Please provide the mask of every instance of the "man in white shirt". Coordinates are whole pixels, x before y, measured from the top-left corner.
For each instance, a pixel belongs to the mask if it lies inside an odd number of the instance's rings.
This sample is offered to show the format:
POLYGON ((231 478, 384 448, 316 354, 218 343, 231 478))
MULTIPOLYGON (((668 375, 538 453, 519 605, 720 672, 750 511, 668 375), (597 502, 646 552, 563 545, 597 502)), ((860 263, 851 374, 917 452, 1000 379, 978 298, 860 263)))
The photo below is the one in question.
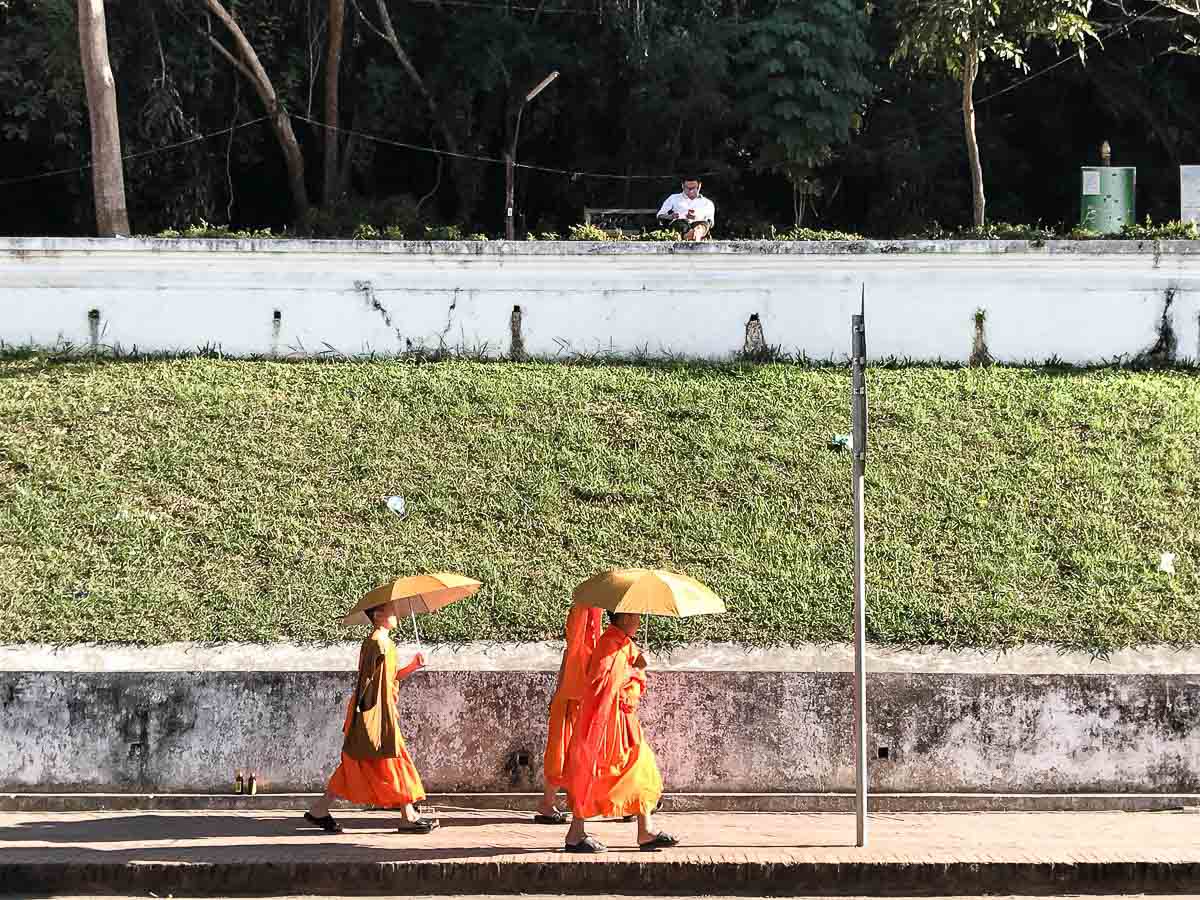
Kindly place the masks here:
POLYGON ((669 196, 664 202, 657 215, 661 222, 680 231, 683 240, 698 241, 708 237, 711 232, 715 217, 715 207, 712 201, 700 194, 701 184, 700 179, 686 178, 682 183, 682 192, 669 196))

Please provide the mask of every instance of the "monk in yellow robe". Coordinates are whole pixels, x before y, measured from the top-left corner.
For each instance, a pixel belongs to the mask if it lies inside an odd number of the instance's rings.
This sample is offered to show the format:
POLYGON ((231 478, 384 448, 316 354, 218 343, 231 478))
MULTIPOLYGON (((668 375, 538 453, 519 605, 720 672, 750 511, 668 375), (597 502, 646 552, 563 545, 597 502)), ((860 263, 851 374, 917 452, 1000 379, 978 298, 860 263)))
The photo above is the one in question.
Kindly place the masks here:
POLYGON ((602 635, 587 667, 587 688, 582 701, 568 751, 564 778, 573 818, 565 843, 567 853, 597 853, 608 849, 585 832, 588 817, 637 817, 637 841, 640 849, 653 851, 679 844, 677 837, 655 830, 651 817, 664 789, 654 753, 645 738, 636 710, 646 687, 645 658, 632 639, 641 623, 639 614, 610 614, 611 625, 602 635))
POLYGON ((355 690, 349 701, 343 731, 345 735, 340 764, 331 778, 325 793, 305 814, 305 820, 327 832, 336 833, 344 830, 329 812, 334 797, 369 806, 401 809, 402 821, 397 830, 401 833, 427 834, 439 825, 438 821, 421 817, 413 805, 426 797, 422 782, 400 732, 395 705, 398 684, 425 665, 423 654, 416 654, 404 668, 397 669, 396 648, 388 633, 397 626, 397 617, 391 603, 365 610, 374 630, 361 646, 355 690))
POLYGON ((596 608, 573 606, 568 614, 565 631, 566 644, 558 675, 556 690, 550 706, 547 742, 544 755, 544 794, 534 818, 536 823, 562 825, 568 821, 568 814, 556 806, 557 792, 563 787, 563 777, 567 753, 581 700, 586 690, 586 670, 592 654, 596 647, 602 630, 602 611, 596 608))

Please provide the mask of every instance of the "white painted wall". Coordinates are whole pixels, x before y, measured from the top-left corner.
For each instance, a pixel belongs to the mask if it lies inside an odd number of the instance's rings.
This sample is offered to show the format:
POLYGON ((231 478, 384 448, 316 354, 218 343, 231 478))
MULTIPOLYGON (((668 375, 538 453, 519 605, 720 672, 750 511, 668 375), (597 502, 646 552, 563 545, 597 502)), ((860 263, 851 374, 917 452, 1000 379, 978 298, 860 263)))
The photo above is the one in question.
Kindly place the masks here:
POLYGON ((1168 316, 1178 337, 1177 358, 1200 359, 1200 246, 1187 242, 1052 242, 1039 248, 1024 242, 864 242, 846 245, 716 242, 705 244, 484 243, 34 239, 0 239, 0 340, 10 345, 98 344, 153 352, 218 347, 228 355, 396 352, 442 346, 497 355, 509 353, 512 308, 520 306, 525 350, 536 357, 604 352, 726 359, 742 350, 746 320, 758 312, 767 344, 815 359, 844 358, 850 318, 866 285, 870 356, 965 362, 972 352, 976 310, 985 311, 987 348, 1000 361, 1097 363, 1135 356, 1155 343, 1168 289, 1175 290, 1168 316), (100 310, 98 334, 89 333, 90 309, 100 310))

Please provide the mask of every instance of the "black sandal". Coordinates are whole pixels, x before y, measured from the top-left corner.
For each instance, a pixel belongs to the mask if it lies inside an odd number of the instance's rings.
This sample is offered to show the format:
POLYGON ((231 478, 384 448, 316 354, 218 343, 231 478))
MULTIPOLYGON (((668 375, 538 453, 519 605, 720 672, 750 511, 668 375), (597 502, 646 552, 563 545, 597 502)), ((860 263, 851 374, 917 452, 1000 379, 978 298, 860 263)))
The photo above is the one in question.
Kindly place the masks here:
POLYGON ((420 818, 412 822, 402 822, 400 826, 396 829, 398 833, 407 834, 427 834, 436 828, 440 826, 440 821, 426 818, 420 818))
POLYGON ((311 824, 329 833, 342 833, 344 828, 329 814, 319 818, 306 811, 304 815, 305 820, 311 824))
POLYGON ((552 814, 544 814, 539 812, 534 816, 533 821, 538 824, 557 825, 563 825, 568 823, 570 818, 567 812, 556 809, 552 814))
POLYGON ((609 849, 590 835, 579 842, 575 844, 566 843, 563 850, 568 853, 587 854, 593 854, 605 852, 609 849))
POLYGON ((653 852, 658 850, 677 846, 679 842, 678 838, 665 832, 660 832, 650 841, 643 843, 639 843, 639 850, 653 852))

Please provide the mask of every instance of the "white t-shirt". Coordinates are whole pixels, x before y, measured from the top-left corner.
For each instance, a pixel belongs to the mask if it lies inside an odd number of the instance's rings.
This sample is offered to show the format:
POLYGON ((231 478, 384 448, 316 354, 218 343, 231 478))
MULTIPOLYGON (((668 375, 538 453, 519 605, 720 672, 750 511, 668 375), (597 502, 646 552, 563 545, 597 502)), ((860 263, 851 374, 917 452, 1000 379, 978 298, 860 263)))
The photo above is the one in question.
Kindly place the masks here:
POLYGON ((715 207, 712 201, 700 194, 694 199, 689 199, 683 192, 673 194, 666 199, 658 213, 658 217, 663 217, 673 212, 678 217, 685 219, 690 208, 695 214, 692 221, 705 221, 712 225, 715 220, 715 207))

